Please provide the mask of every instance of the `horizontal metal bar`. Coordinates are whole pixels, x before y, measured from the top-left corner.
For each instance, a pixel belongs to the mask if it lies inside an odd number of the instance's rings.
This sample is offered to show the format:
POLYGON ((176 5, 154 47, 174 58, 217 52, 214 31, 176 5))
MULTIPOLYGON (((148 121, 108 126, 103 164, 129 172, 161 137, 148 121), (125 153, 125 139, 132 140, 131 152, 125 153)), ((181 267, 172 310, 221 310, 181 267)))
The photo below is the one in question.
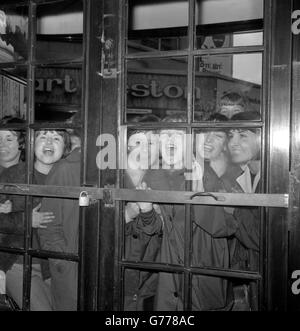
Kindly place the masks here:
POLYGON ((42 123, 37 122, 33 124, 28 125, 30 126, 28 127, 35 130, 44 129, 82 129, 83 126, 80 124, 64 123, 46 122, 40 122, 42 123))
POLYGON ((70 261, 79 262, 79 256, 76 254, 67 253, 51 251, 42 250, 30 249, 26 251, 25 248, 15 248, 3 246, 0 245, 0 254, 6 253, 7 254, 11 254, 23 256, 26 253, 32 256, 32 257, 43 258, 48 258, 66 260, 70 261))
POLYGON ((186 268, 183 266, 167 264, 152 263, 146 262, 138 262, 123 261, 119 262, 122 267, 130 269, 146 270, 153 271, 157 271, 175 273, 182 273, 186 271, 190 272, 196 275, 204 275, 216 277, 221 277, 242 279, 253 280, 259 280, 262 278, 260 274, 255 272, 248 272, 236 270, 223 269, 219 269, 211 267, 194 267, 186 268))
POLYGON ((81 191, 86 191, 91 199, 98 200, 103 199, 103 194, 104 190, 109 190, 113 200, 122 201, 139 201, 160 203, 183 204, 215 205, 226 206, 248 206, 271 207, 288 208, 289 204, 289 194, 258 194, 236 193, 204 192, 211 194, 204 196, 196 196, 192 198, 195 192, 175 191, 168 191, 152 190, 148 191, 142 190, 105 188, 85 187, 51 186, 18 184, 12 183, 0 185, 0 193, 49 197, 57 197, 78 199, 81 191))
POLYGON ((58 259, 71 261, 75 262, 79 262, 79 258, 78 254, 66 253, 62 252, 58 252, 46 250, 42 250, 30 249, 26 252, 33 257, 41 258, 45 258, 58 259))
POLYGON ((260 121, 251 121, 253 122, 245 121, 229 121, 227 122, 214 122, 210 121, 194 122, 190 124, 186 123, 187 124, 181 123, 143 123, 126 123, 127 129, 147 129, 151 130, 155 129, 155 130, 167 128, 175 128, 175 127, 179 129, 186 130, 190 128, 197 129, 199 128, 209 130, 216 128, 262 128, 264 124, 260 121))
POLYGON ((9 254, 14 254, 23 255, 25 252, 26 251, 22 248, 14 248, 3 246, 0 243, 0 254, 6 253, 9 254))
POLYGON ((196 49, 191 52, 187 50, 171 51, 161 51, 153 50, 152 52, 148 51, 140 52, 134 52, 126 55, 127 60, 139 59, 156 58, 160 58, 183 57, 187 57, 190 53, 194 56, 224 55, 241 54, 250 53, 261 53, 265 50, 263 45, 256 45, 254 46, 241 46, 226 48, 222 48, 200 49, 196 49))

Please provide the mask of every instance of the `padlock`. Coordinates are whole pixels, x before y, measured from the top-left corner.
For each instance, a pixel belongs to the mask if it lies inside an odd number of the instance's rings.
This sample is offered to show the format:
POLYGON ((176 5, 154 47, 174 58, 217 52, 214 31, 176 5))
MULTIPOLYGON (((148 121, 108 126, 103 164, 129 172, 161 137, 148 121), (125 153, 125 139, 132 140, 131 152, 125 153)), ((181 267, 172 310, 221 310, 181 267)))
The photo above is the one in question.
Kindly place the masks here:
POLYGON ((79 205, 80 207, 89 206, 89 201, 90 203, 88 193, 86 191, 82 191, 80 194, 79 199, 79 205))

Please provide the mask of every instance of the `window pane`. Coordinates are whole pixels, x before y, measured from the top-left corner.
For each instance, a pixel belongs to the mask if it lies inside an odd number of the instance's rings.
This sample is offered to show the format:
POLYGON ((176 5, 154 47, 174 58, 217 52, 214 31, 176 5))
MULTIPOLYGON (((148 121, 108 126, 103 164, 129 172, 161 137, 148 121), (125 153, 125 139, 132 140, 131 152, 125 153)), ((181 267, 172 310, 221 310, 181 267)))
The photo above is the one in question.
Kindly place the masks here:
POLYGON ((127 62, 127 122, 138 122, 140 118, 146 114, 150 114, 154 115, 160 119, 170 115, 178 115, 186 117, 187 105, 187 58, 183 57, 184 58, 155 59, 131 60, 127 62))
POLYGON ((234 296, 232 288, 232 282, 226 278, 206 276, 207 275, 193 275, 192 282, 191 292, 192 302, 192 311, 231 311, 233 306, 234 300, 234 296))
POLYGON ((11 305, 13 308, 18 310, 22 308, 22 293, 23 281, 22 277, 23 271, 23 257, 20 255, 11 254, 0 252, 0 262, 1 260, 0 269, 0 294, 7 294, 11 299, 11 305))
POLYGON ((250 282, 238 280, 233 280, 234 303, 233 308, 232 306, 232 311, 257 311, 258 309, 258 286, 257 282, 250 282))
POLYGON ((233 46, 249 46, 262 45, 263 43, 263 33, 261 32, 254 32, 252 33, 237 33, 233 35, 233 46))
POLYGON ((261 112, 262 61, 262 53, 256 53, 252 54, 240 54, 226 55, 204 56, 195 58, 195 82, 194 105, 194 121, 211 121, 210 117, 215 113, 220 113, 224 115, 229 119, 236 113, 244 111, 250 111, 261 112))
POLYGON ((68 60, 81 59, 83 50, 82 47, 83 23, 83 4, 82 0, 67 0, 53 3, 48 3, 37 6, 37 47, 36 56, 37 60, 51 61, 52 60, 68 60))
POLYGON ((77 121, 80 117, 82 89, 82 71, 81 66, 44 66, 42 67, 37 67, 35 74, 36 81, 35 98, 35 121, 64 122, 72 122, 77 121), (76 114, 76 119, 73 118, 76 114))
POLYGON ((27 68, 23 66, 17 66, 13 68, 5 68, 0 71, 0 117, 11 116, 26 119, 27 99, 27 68))
POLYGON ((197 33, 196 40, 196 48, 205 49, 239 46, 262 45, 263 41, 261 37, 262 36, 263 22, 263 0, 224 0, 209 1, 207 0, 197 0, 196 5, 196 29, 197 33), (238 34, 239 42, 236 44, 236 33, 238 34), (259 31, 259 37, 257 38, 257 31, 259 31), (241 32, 247 32, 246 34, 242 34, 241 32))
POLYGON ((27 52, 28 48, 27 44, 28 40, 28 6, 20 6, 8 7, 4 6, 0 8, 0 63, 13 62, 17 62, 27 60, 28 56, 27 52))
POLYGON ((158 272, 144 271, 133 269, 126 269, 124 273, 124 304, 123 309, 126 311, 150 311, 157 310, 161 311, 166 310, 170 311, 183 310, 183 279, 182 275, 174 273, 158 272))
POLYGON ((182 50, 188 47, 187 33, 188 17, 188 1, 184 0, 163 1, 145 0, 129 0, 129 12, 128 31, 127 50, 128 53, 138 52, 161 51, 182 50))

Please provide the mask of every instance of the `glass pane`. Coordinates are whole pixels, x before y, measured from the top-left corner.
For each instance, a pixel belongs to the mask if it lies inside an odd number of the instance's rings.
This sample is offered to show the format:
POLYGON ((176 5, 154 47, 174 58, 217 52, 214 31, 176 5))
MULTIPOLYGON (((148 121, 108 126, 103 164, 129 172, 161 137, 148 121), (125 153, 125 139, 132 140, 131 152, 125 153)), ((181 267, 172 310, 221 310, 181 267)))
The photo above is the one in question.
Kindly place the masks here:
POLYGON ((49 263, 48 259, 34 258, 32 260, 31 283, 30 308, 31 311, 52 311, 52 306, 51 285, 51 275, 49 271, 49 263))
POLYGON ((83 0, 67 0, 53 3, 48 3, 37 6, 37 45, 36 56, 37 60, 49 61, 54 60, 68 60, 81 59, 83 52, 82 44, 83 28, 83 0))
POLYGON ((262 70, 262 53, 255 53, 253 54, 240 54, 226 55, 204 56, 195 58, 195 82, 194 105, 194 121, 209 121, 214 120, 214 113, 219 113, 224 115, 230 120, 234 114, 245 111, 261 112, 262 70))
POLYGON ((237 33, 233 35, 233 46, 249 46, 262 45, 263 43, 263 33, 261 32, 254 32, 252 33, 237 33))
POLYGON ((207 0, 197 0, 196 5, 196 29, 197 33, 196 40, 196 48, 205 49, 239 46, 262 45, 263 41, 262 37, 263 23, 263 0, 224 0, 209 1, 207 0), (240 42, 236 43, 236 38, 238 38, 240 42), (247 32, 246 34, 242 34, 241 32, 247 32))
POLYGON ((234 303, 234 295, 232 287, 232 282, 224 278, 218 277, 214 277, 203 275, 193 275, 192 282, 192 291, 191 295, 192 299, 192 311, 231 311, 234 303))
POLYGON ((172 311, 179 311, 183 310, 183 294, 182 290, 183 286, 183 280, 182 275, 174 273, 143 271, 132 269, 126 269, 124 273, 124 304, 123 309, 126 311, 161 311, 165 310, 172 311))
POLYGON ((23 257, 19 255, 11 254, 0 252, 0 294, 7 294, 10 298, 10 306, 14 309, 18 310, 22 308, 22 291, 23 281, 22 277, 23 273, 23 257))
POLYGON ((182 50, 188 47, 187 33, 188 17, 188 1, 184 0, 167 0, 162 1, 148 0, 129 0, 129 7, 128 31, 127 50, 128 53, 140 52, 182 50))
POLYGON ((45 281, 48 286, 50 284, 51 309, 54 311, 77 311, 77 303, 78 271, 78 263, 71 261, 62 260, 54 259, 49 259, 48 277, 45 281))
POLYGON ((27 68, 22 66, 17 66, 13 68, 6 68, 0 70, 0 117, 10 116, 17 117, 22 119, 26 119, 27 99, 27 68))
MULTIPOLYGON (((138 122, 141 117, 147 114, 152 114, 160 120, 169 115, 175 115, 186 116, 187 106, 187 58, 183 57, 184 58, 154 59, 132 60, 127 62, 127 122, 138 122)), ((153 122, 158 121, 155 118, 153 122)))
POLYGON ((257 282, 250 282, 238 280, 233 280, 234 305, 232 307, 232 311, 257 311, 258 309, 258 286, 257 282))
POLYGON ((12 62, 25 61, 28 57, 27 53, 28 49, 27 41, 28 42, 28 6, 20 6, 8 7, 2 6, 4 7, 0 7, 0 63, 12 62))
POLYGON ((42 67, 37 67, 35 74, 36 81, 35 98, 35 121, 63 122, 74 123, 79 121, 81 108, 82 86, 82 70, 81 66, 44 66, 42 67))

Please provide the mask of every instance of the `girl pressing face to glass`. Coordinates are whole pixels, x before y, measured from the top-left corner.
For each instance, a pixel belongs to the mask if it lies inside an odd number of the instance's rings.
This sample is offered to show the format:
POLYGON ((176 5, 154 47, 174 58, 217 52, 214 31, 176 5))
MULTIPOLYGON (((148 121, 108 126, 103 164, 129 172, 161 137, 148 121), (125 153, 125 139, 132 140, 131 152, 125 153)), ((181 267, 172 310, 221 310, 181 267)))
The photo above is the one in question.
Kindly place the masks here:
MULTIPOLYGON (((49 172, 54 164, 69 152, 70 148, 70 139, 68 133, 63 130, 42 130, 36 132, 35 137, 34 154, 35 152, 34 171, 34 177, 43 181, 34 184, 43 184, 44 179, 40 178, 39 174, 46 176, 49 172)), ((11 178, 14 171, 17 171, 15 178, 18 182, 25 182, 25 174, 24 170, 25 166, 23 163, 18 164, 20 156, 20 145, 18 142, 17 136, 13 132, 5 137, 11 140, 11 149, 6 151, 5 158, 1 159, 8 161, 13 165, 19 165, 18 169, 11 168, 11 173, 3 173, 4 178, 5 180, 5 174, 7 178, 11 178)), ((32 227, 36 228, 39 227, 46 227, 46 224, 52 221, 54 217, 52 213, 44 212, 39 212, 40 204, 37 204, 33 210, 32 215, 32 227)), ((24 199, 16 197, 11 199, 12 201, 8 200, 0 204, 0 213, 8 213, 12 211, 24 210, 24 199)))
POLYGON ((237 130, 231 130, 229 134, 229 141, 228 146, 231 156, 233 164, 234 162, 242 166, 247 164, 251 161, 255 160, 259 160, 260 156, 260 133, 255 130, 243 129, 239 129, 237 130))
POLYGON ((0 164, 5 168, 6 168, 19 162, 19 160, 21 152, 18 139, 18 135, 16 132, 12 131, 0 130, 0 164))
POLYGON ((34 166, 37 171, 43 174, 48 174, 54 164, 62 158, 70 148, 69 137, 67 142, 68 133, 62 130, 43 130, 36 132, 35 141, 35 161, 34 166))
MULTIPOLYGON (((19 161, 24 159, 25 145, 25 136, 23 131, 19 130, 1 129, 0 132, 0 172, 5 168, 9 168, 9 167, 18 163, 19 161)), ((25 123, 22 119, 15 117, 10 116, 6 116, 0 120, 0 127, 3 125, 7 125, 11 124, 12 125, 25 123)))

